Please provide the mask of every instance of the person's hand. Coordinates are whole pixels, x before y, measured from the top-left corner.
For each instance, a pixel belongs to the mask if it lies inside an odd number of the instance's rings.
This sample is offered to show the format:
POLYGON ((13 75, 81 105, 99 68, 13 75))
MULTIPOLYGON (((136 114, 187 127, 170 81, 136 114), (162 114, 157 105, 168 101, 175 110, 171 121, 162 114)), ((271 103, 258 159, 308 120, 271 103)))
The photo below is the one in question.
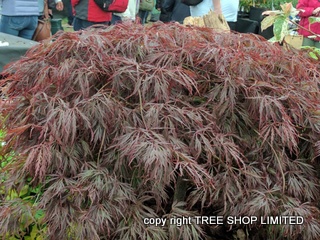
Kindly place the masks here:
POLYGON ((62 1, 56 3, 56 8, 58 11, 62 11, 64 7, 64 6, 62 1))
POLYGON ((320 11, 320 7, 317 7, 317 8, 313 10, 312 14, 316 16, 319 15, 320 11))

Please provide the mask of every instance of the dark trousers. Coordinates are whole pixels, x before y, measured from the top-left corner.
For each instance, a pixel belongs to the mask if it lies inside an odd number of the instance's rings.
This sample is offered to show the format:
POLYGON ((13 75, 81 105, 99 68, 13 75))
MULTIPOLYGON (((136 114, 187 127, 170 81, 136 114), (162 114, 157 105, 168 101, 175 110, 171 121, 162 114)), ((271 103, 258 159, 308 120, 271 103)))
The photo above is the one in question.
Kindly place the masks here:
POLYGON ((109 22, 92 22, 74 17, 73 27, 75 31, 82 30, 89 27, 94 25, 97 24, 104 24, 109 25, 109 22))
POLYGON ((148 11, 139 10, 138 15, 139 16, 141 20, 141 24, 145 24, 147 22, 147 18, 150 12, 148 11))
POLYGON ((73 25, 73 18, 74 20, 72 9, 71 0, 68 0, 66 6, 68 18, 68 23, 69 25, 73 25))
POLYGON ((111 25, 113 25, 117 23, 121 23, 122 21, 121 17, 116 15, 112 14, 111 25))

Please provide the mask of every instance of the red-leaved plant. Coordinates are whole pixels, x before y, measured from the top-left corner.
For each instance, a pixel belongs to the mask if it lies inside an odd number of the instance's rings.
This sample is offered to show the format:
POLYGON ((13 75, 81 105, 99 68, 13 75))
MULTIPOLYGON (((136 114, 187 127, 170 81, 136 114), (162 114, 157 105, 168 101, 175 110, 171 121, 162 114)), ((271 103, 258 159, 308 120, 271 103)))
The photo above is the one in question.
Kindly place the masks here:
POLYGON ((20 60, 6 67, 1 84, 4 88, 6 100, 0 113, 4 118, 2 126, 7 132, 2 154, 15 153, 13 160, 2 171, 1 189, 7 190, 1 195, 0 216, 0 232, 3 237, 24 235, 20 228, 31 222, 34 213, 41 210, 44 214, 38 229, 42 229, 47 239, 104 239, 113 240, 142 239, 204 239, 208 238, 229 239, 241 228, 250 239, 320 239, 320 230, 318 201, 319 195, 318 177, 315 168, 320 150, 320 117, 319 64, 298 51, 284 51, 279 45, 272 45, 258 36, 253 35, 217 32, 212 29, 157 23, 147 27, 129 23, 106 28, 92 28, 85 31, 56 34, 53 43, 43 43, 34 47, 20 60), (169 219, 196 216, 255 216, 263 218, 281 216, 303 216, 303 225, 262 225, 258 222, 250 224, 197 224, 193 221, 185 225, 169 224, 169 219), (32 204, 20 198, 8 199, 11 189, 20 192, 24 185, 37 186, 41 188, 38 194, 30 196, 32 204), (168 219, 163 226, 148 225, 143 221, 148 218, 168 219))

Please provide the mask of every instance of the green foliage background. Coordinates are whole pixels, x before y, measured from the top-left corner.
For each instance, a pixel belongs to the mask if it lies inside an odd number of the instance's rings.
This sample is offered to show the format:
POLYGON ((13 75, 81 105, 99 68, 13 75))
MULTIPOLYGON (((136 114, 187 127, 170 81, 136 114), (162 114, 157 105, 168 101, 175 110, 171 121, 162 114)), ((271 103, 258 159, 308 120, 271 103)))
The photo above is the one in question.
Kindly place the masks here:
MULTIPOLYGON (((269 0, 264 1, 262 0, 256 0, 255 3, 256 6, 258 6, 266 8, 270 10, 272 9, 272 3, 273 1, 273 5, 276 10, 281 10, 280 5, 286 2, 289 3, 291 2, 293 5, 295 7, 298 1, 299 0, 273 0, 275 1, 269 0)), ((240 0, 240 6, 251 6, 253 5, 253 1, 251 0, 240 0)))

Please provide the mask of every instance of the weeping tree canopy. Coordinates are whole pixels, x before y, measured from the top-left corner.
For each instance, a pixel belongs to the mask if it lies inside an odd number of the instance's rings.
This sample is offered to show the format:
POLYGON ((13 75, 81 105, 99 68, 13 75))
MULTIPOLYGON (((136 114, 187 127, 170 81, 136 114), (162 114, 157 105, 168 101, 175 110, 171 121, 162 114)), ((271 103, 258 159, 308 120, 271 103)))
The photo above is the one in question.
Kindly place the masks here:
POLYGON ((3 117, 2 128, 6 131, 5 144, 2 148, 0 184, 0 234, 4 238, 25 236, 32 233, 45 239, 204 239, 208 238, 233 239, 233 234, 242 230, 252 239, 320 239, 319 207, 319 176, 317 172, 317 157, 320 152, 320 121, 319 64, 299 51, 286 51, 277 45, 272 45, 256 35, 217 32, 209 28, 186 27, 175 23, 165 24, 158 23, 146 27, 128 22, 113 27, 89 29, 85 31, 58 33, 52 43, 43 43, 34 47, 20 60, 6 67, 1 82, 5 98, 0 113, 3 117), (226 222, 227 216, 255 216, 265 221, 271 216, 301 216, 304 220, 302 225, 286 224, 274 225, 262 224, 258 221, 250 224, 234 224, 226 222), (198 224, 194 221, 180 226, 167 221, 157 227, 144 221, 151 218, 168 219, 195 216, 223 216, 224 224, 198 224))

